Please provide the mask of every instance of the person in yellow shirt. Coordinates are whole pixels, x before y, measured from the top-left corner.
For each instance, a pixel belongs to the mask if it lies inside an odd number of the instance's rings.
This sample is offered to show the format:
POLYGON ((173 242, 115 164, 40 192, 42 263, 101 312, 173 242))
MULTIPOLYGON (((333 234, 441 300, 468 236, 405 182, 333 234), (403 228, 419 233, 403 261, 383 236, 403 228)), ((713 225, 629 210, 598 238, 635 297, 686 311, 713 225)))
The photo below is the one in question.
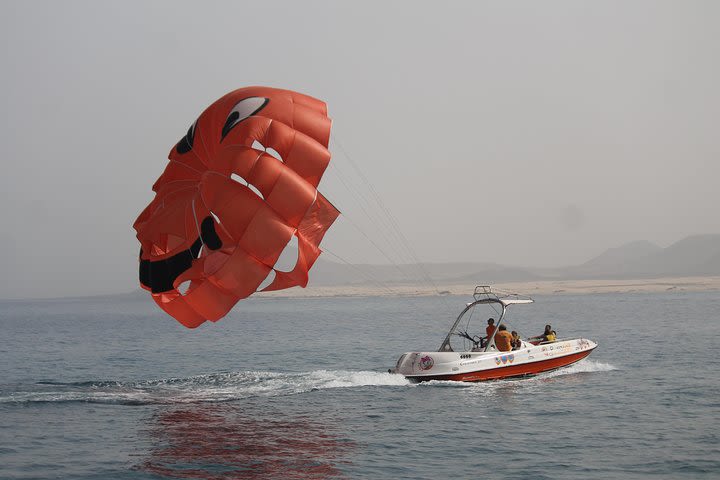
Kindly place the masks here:
POLYGON ((501 325, 498 327, 498 331, 495 335, 494 339, 496 347, 500 351, 512 351, 512 337, 511 333, 507 331, 507 327, 505 325, 501 325))
POLYGON ((545 330, 542 337, 543 341, 552 342, 556 340, 556 332, 552 329, 551 325, 545 325, 545 330))
POLYGON ((557 337, 556 332, 552 329, 551 325, 546 325, 543 335, 528 338, 527 340, 534 345, 538 345, 540 343, 548 342, 552 342, 556 341, 557 337))

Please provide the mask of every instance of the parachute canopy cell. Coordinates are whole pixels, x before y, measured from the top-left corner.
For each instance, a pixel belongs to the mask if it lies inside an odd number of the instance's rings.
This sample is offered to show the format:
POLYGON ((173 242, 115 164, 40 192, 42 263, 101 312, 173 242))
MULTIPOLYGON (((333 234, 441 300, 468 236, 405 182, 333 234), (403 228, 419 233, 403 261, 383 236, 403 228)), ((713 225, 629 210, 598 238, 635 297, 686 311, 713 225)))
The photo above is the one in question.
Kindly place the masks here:
POLYGON ((216 321, 226 315, 238 301, 257 292, 307 286, 309 270, 321 253, 319 243, 340 212, 316 189, 331 158, 328 146, 331 125, 325 102, 291 91, 264 87, 247 87, 228 93, 206 109, 171 150, 167 167, 151 189, 157 194, 133 224, 141 244, 139 275, 141 285, 162 309, 187 327, 194 328, 207 320, 216 321), (294 266, 282 270, 277 260, 290 244, 297 245, 294 266))

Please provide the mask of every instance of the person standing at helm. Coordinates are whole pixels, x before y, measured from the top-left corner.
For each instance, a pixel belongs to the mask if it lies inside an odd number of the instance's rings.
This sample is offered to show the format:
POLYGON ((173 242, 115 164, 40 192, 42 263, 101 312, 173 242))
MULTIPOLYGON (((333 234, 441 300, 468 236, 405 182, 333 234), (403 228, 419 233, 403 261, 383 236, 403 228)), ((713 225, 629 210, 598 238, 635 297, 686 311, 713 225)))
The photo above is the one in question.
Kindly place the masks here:
POLYGON ((498 350, 503 352, 512 350, 512 343, 513 339, 511 333, 507 331, 507 327, 504 325, 500 325, 496 334, 494 338, 496 346, 498 350))
POLYGON ((489 318, 487 322, 486 333, 486 337, 483 339, 481 339, 481 347, 485 347, 489 342, 492 336, 495 331, 494 318, 489 318))
POLYGON ((486 333, 486 339, 489 341, 496 328, 494 324, 494 318, 489 318, 487 322, 486 333))

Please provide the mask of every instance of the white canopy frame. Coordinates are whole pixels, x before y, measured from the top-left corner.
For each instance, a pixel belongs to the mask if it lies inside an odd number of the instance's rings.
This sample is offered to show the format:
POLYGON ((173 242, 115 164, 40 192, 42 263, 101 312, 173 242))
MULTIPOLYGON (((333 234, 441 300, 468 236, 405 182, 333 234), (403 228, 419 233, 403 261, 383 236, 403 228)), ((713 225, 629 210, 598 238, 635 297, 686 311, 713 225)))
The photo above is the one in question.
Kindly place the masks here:
POLYGON ((484 304, 492 305, 496 304, 501 306, 501 312, 495 330, 491 336, 487 341, 483 351, 487 352, 494 339, 499 327, 503 322, 508 306, 515 304, 529 304, 534 302, 532 298, 520 294, 494 290, 488 285, 479 285, 475 287, 473 295, 474 301, 467 304, 465 309, 459 315, 445 338, 438 351, 443 352, 453 351, 450 342, 452 336, 466 313, 477 305, 484 304))

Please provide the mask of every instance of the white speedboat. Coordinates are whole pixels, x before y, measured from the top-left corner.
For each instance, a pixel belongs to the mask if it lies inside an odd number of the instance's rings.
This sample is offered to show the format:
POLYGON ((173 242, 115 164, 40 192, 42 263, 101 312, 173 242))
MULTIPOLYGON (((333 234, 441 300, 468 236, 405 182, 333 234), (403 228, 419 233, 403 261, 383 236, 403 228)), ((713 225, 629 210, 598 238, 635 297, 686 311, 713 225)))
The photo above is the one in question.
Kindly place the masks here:
POLYGON ((390 372, 400 374, 413 381, 423 381, 436 380, 473 382, 534 375, 568 366, 585 358, 598 346, 595 342, 582 338, 560 339, 545 341, 539 337, 521 340, 518 348, 508 351, 500 351, 495 342, 495 337, 504 322, 508 306, 534 303, 530 297, 520 295, 494 291, 488 286, 476 286, 473 296, 474 301, 468 304, 457 318, 438 351, 412 352, 404 353, 390 372), (489 338, 468 334, 472 312, 479 305, 487 305, 497 312, 498 317, 495 330, 489 338), (463 320, 468 312, 471 314, 463 324, 463 320))

